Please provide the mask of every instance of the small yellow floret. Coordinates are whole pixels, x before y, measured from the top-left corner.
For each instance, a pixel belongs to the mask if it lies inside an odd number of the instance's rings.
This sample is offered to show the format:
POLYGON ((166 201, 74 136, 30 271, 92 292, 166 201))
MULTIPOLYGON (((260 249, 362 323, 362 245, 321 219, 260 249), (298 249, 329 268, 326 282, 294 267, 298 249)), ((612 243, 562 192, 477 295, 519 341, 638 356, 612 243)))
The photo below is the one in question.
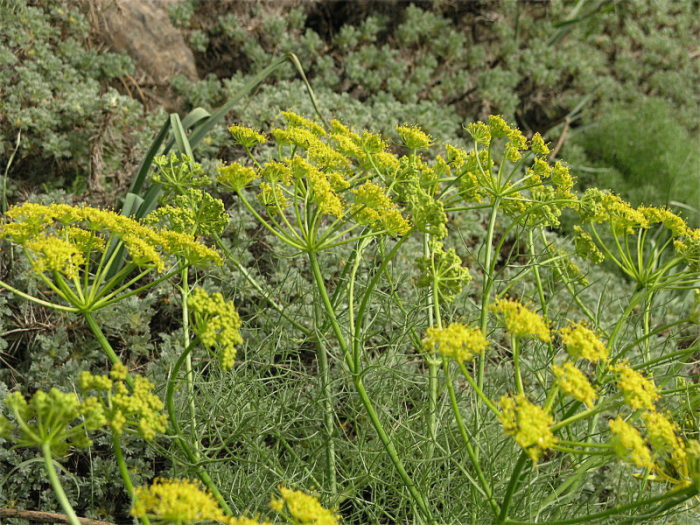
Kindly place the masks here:
POLYGON ((610 367, 610 370, 616 373, 618 378, 617 385, 622 392, 628 405, 634 409, 643 409, 653 411, 655 401, 660 398, 657 388, 653 380, 645 377, 640 373, 632 369, 627 361, 622 361, 617 364, 610 367))
POLYGON ((549 428, 553 423, 553 417, 542 408, 530 402, 522 395, 515 396, 510 395, 501 397, 499 404, 502 410, 500 420, 505 432, 513 436, 518 444, 524 449, 533 461, 537 461, 545 450, 551 449, 558 441, 549 428))
POLYGON ((586 327, 584 323, 580 322, 570 322, 568 326, 561 329, 558 332, 570 356, 577 359, 582 358, 594 363, 607 360, 608 356, 608 349, 605 344, 601 341, 594 331, 586 327))
POLYGON ((311 120, 289 111, 282 111, 281 113, 289 126, 294 126, 309 129, 314 135, 321 136, 325 136, 326 132, 322 126, 311 120))
POLYGON ((556 377, 558 386, 565 392, 574 398, 585 403, 590 409, 594 404, 597 394, 595 390, 584 373, 576 368, 571 362, 567 362, 562 366, 552 365, 553 372, 556 377))
POLYGON ((431 137, 416 126, 398 126, 396 129, 405 146, 411 150, 427 149, 432 145, 433 141, 431 137))
POLYGON ((217 182, 234 191, 239 191, 259 177, 259 175, 254 168, 244 166, 236 162, 231 163, 231 164, 217 168, 219 175, 216 179, 217 182))
POLYGON ((340 525, 340 517, 333 511, 323 507, 316 497, 300 491, 292 490, 281 486, 278 488, 281 498, 272 498, 271 505, 272 509, 283 516, 287 516, 291 517, 293 522, 302 525, 340 525))
POLYGON ((262 144, 267 141, 267 137, 263 134, 257 132, 250 128, 237 125, 235 124, 228 128, 235 142, 244 147, 249 149, 257 145, 262 144))
POLYGON ((481 330, 477 328, 471 328, 459 323, 454 323, 444 328, 431 327, 427 329, 426 336, 422 342, 424 350, 430 353, 437 352, 448 357, 453 358, 459 362, 470 361, 477 355, 481 355, 488 345, 488 341, 481 330))
POLYGON ((138 518, 149 518, 156 521, 166 523, 190 524, 211 521, 228 523, 228 519, 212 495, 206 491, 197 483, 183 479, 166 479, 156 478, 151 486, 136 487, 134 494, 134 501, 131 510, 131 515, 138 518))
POLYGON ((211 350, 216 348, 221 366, 225 371, 233 367, 237 351, 236 347, 243 342, 240 332, 241 323, 240 318, 232 302, 224 300, 223 295, 217 292, 210 295, 203 288, 197 288, 190 294, 187 304, 194 318, 194 330, 204 346, 211 350))
POLYGON ((506 330, 516 337, 529 337, 539 339, 548 343, 551 339, 550 331, 545 320, 541 316, 525 307, 524 305, 514 300, 504 299, 497 299, 491 308, 502 315, 506 330))
POLYGON ((616 453, 623 460, 634 464, 639 467, 653 470, 654 464, 652 460, 650 451, 644 439, 638 431, 631 425, 624 421, 623 417, 619 416, 614 420, 609 420, 609 425, 613 435, 613 446, 616 453))

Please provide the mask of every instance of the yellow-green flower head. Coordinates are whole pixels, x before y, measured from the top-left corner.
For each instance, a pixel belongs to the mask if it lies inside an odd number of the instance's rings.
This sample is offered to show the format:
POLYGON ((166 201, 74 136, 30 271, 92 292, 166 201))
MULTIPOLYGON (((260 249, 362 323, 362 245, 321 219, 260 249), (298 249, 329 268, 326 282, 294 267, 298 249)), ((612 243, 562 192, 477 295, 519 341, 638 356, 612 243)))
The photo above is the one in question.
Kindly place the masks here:
POLYGON ((684 457, 685 453, 683 441, 677 434, 680 430, 679 426, 665 415, 655 411, 646 411, 642 414, 642 418, 646 425, 647 434, 654 451, 657 455, 668 454, 669 456, 684 457))
POLYGON ((234 124, 228 128, 233 138, 235 143, 247 149, 250 149, 258 145, 265 143, 268 139, 264 134, 257 132, 250 128, 237 125, 234 124))
POLYGON ((340 518, 336 512, 323 507, 316 497, 301 491, 297 491, 281 486, 278 489, 280 494, 279 498, 272 498, 270 505, 275 512, 286 518, 289 522, 301 525, 340 525, 340 518))
POLYGON ((289 145, 306 150, 311 147, 320 143, 319 137, 307 129, 300 127, 289 127, 291 128, 282 129, 276 128, 271 130, 271 133, 274 137, 276 141, 280 146, 285 145, 289 145))
MULTIPOLYGON (((115 236, 123 242, 133 263, 141 267, 151 267, 160 272, 165 269, 165 259, 170 256, 182 256, 190 265, 220 263, 220 258, 217 253, 195 240, 192 235, 163 230, 157 231, 130 218, 109 210, 104 210, 87 206, 78 207, 61 204, 41 205, 26 203, 9 209, 7 216, 13 220, 30 226, 34 231, 30 237, 13 237, 14 229, 7 224, 0 227, 0 237, 8 237, 15 242, 25 245, 41 238, 44 233, 55 230, 57 237, 76 236, 76 227, 81 229, 93 236, 101 236, 107 239, 115 236)), ((87 254, 99 256, 106 243, 103 241, 93 240, 86 244, 72 244, 77 247, 84 246, 83 257, 87 254)), ((50 249, 39 244, 34 247, 43 253, 47 251, 53 257, 46 260, 43 264, 57 266, 59 260, 57 250, 52 255, 50 249)), ((79 260, 74 254, 64 270, 70 273, 79 260)), ((67 251, 65 247, 58 250, 65 255, 67 251)))
POLYGON ((482 354, 488 345, 488 341, 481 330, 477 328, 471 328, 459 323, 453 323, 444 328, 431 327, 427 329, 426 336, 422 342, 424 350, 429 353, 434 353, 436 352, 460 362, 473 360, 475 356, 482 354))
POLYGON ((488 128, 492 137, 495 138, 500 138, 508 136, 513 132, 513 128, 507 124, 507 122, 501 116, 497 115, 492 115, 488 117, 488 128))
POLYGON ((558 160, 551 172, 551 181, 560 192, 566 195, 574 186, 574 180, 570 173, 569 168, 565 166, 558 160))
POLYGON ((545 320, 538 314, 530 310, 518 301, 507 299, 497 299, 491 307, 497 313, 501 314, 506 330, 516 337, 522 337, 535 338, 548 343, 551 339, 550 331, 545 320))
POLYGON ((359 143, 359 137, 355 140, 346 134, 342 133, 332 133, 331 138, 337 150, 342 154, 347 157, 353 158, 361 162, 365 159, 366 155, 359 143))
POLYGON ((78 384, 83 392, 95 391, 95 397, 89 398, 94 400, 87 404, 94 409, 97 405, 101 407, 105 422, 109 425, 114 433, 121 434, 127 429, 135 431, 144 439, 151 440, 167 429, 167 416, 163 412, 164 406, 162 401, 153 392, 155 385, 145 377, 138 375, 134 376, 133 387, 126 385, 128 370, 122 363, 116 363, 108 375, 94 375, 86 371, 80 374, 78 384))
POLYGON ((85 263, 85 258, 83 254, 75 244, 60 237, 46 236, 27 240, 24 245, 31 255, 31 261, 33 269, 38 273, 53 272, 61 273, 70 279, 76 278, 78 276, 80 269, 85 263))
POLYGON ((218 183, 229 189, 237 192, 241 190, 249 184, 256 180, 259 176, 258 172, 253 168, 244 166, 237 162, 234 162, 226 166, 222 166, 217 168, 219 174, 216 179, 218 183))
POLYGON ((433 139, 419 128, 416 126, 409 126, 406 125, 402 126, 398 126, 396 129, 405 147, 412 151, 423 149, 428 149, 433 143, 433 139))
POLYGON ((477 121, 479 122, 471 123, 467 126, 467 130, 472 137, 475 142, 484 146, 488 146, 490 144, 492 136, 491 131, 488 125, 481 121, 477 121))
POLYGON ((295 178, 304 182, 309 185, 313 193, 313 201, 322 213, 335 216, 339 218, 344 215, 345 209, 342 201, 334 189, 327 175, 301 157, 294 157, 290 162, 295 178))
POLYGON ((158 523, 169 524, 193 524, 205 522, 211 522, 228 523, 228 519, 214 497, 197 483, 184 479, 168 479, 156 478, 151 486, 138 486, 134 492, 134 497, 131 515, 137 518, 148 518, 158 523))
POLYGON ((663 224, 666 229, 669 230, 674 238, 683 237, 691 234, 692 230, 689 228, 684 219, 675 214, 670 210, 666 208, 650 207, 641 206, 638 209, 646 218, 649 224, 654 224, 659 223, 663 224))
POLYGON ((196 288, 188 297, 188 307, 194 318, 194 330, 203 345, 211 351, 216 353, 223 369, 228 371, 235 363, 236 349, 243 341, 239 330, 241 326, 240 318, 232 302, 225 301, 221 293, 208 294, 203 288, 196 288))
POLYGON ((340 169, 345 169, 349 168, 351 164, 349 159, 328 145, 320 141, 318 141, 309 147, 307 152, 309 159, 313 160, 316 165, 321 169, 335 170, 340 169))
POLYGON ((358 224, 366 224, 372 226, 374 230, 384 231, 394 236, 400 236, 406 234, 410 229, 410 224, 400 213, 397 206, 387 194, 385 189, 378 185, 367 180, 363 185, 351 192, 355 194, 355 206, 357 210, 353 215, 358 224))
POLYGON ((631 234, 638 228, 649 228, 649 221, 644 214, 636 209, 616 195, 593 188, 588 188, 580 200, 579 210, 582 222, 606 223, 616 232, 631 234))
POLYGON ((155 157, 153 162, 157 169, 153 174, 152 179, 154 183, 160 184, 167 193, 178 194, 188 188, 197 188, 209 185, 211 181, 209 177, 204 171, 202 166, 186 154, 171 153, 168 157, 164 155, 155 157))
POLYGON ((83 448, 90 446, 91 442, 87 436, 87 432, 95 430, 104 425, 106 421, 104 412, 96 401, 89 398, 81 402, 75 393, 63 393, 53 387, 48 393, 40 390, 34 393, 28 403, 20 392, 12 392, 5 399, 5 404, 10 410, 14 422, 5 418, 1 423, 3 436, 9 441, 20 447, 40 447, 47 443, 55 455, 62 456, 73 446, 83 448))
POLYGON ((574 239, 574 245, 576 254, 585 259, 595 264, 599 264, 605 260, 605 256, 599 249, 593 240, 592 236, 578 226, 574 226, 574 230, 575 234, 574 239))
POLYGON ((597 397, 597 393, 584 373, 573 365, 571 362, 565 362, 562 366, 554 365, 551 367, 556 378, 557 385, 566 393, 570 395, 574 398, 584 403, 590 408, 592 408, 597 397))
POLYGON ((266 181, 273 183, 280 183, 284 185, 290 185, 293 181, 293 175, 290 167, 280 162, 272 161, 264 164, 261 174, 266 181))
POLYGON ((209 194, 197 189, 189 188, 182 194, 169 199, 170 204, 161 206, 149 214, 145 219, 146 224, 157 226, 173 231, 198 235, 209 235, 222 233, 228 223, 228 216, 225 212, 224 204, 220 199, 216 199, 209 194))
POLYGON ((576 359, 582 358, 594 363, 607 360, 608 356, 608 347, 602 342, 597 334, 582 322, 574 322, 570 321, 567 327, 561 328, 558 332, 567 351, 570 356, 576 359))
POLYGON ((394 174, 399 167, 400 166, 400 162, 398 158, 390 152, 383 151, 372 155, 372 161, 378 170, 383 174, 394 174))
POLYGON ((647 378, 640 373, 632 369, 627 361, 622 361, 610 367, 610 370, 617 375, 617 385, 619 390, 623 393, 626 403, 634 409, 643 409, 653 411, 655 402, 660 398, 657 388, 653 380, 647 378))
POLYGON ((468 156, 467 152, 461 149, 455 147, 449 144, 445 145, 447 158, 447 162, 456 169, 460 168, 464 165, 466 161, 468 156))
POLYGON ((462 261, 454 249, 444 250, 443 243, 431 239, 431 256, 418 258, 417 263, 420 274, 417 283, 419 287, 426 287, 438 284, 435 290, 441 301, 450 302, 471 282, 471 276, 468 268, 464 267, 462 261))
POLYGON ((654 464, 652 460, 651 453, 644 439, 641 435, 638 430, 624 420, 620 415, 614 420, 609 420, 609 425, 613 435, 612 444, 616 454, 623 460, 642 468, 650 470, 654 470, 654 464))
POLYGON ((553 417, 542 408, 528 401, 526 397, 521 395, 507 395, 500 398, 499 405, 502 411, 500 420, 505 432, 514 437, 516 441, 527 453, 533 461, 537 461, 545 451, 552 448, 558 442, 549 427, 553 424, 553 417))
MULTIPOLYGON (((360 137, 360 146, 365 153, 372 155, 378 154, 383 152, 387 149, 387 144, 379 134, 375 134, 365 130, 360 137)), ((429 141, 431 139, 418 129, 421 134, 426 136, 421 138, 424 142, 427 136, 429 141)), ((410 129, 416 129, 415 127, 410 129)))
POLYGON ((536 155, 544 157, 548 156, 550 153, 549 149, 540 133, 535 133, 532 138, 530 148, 532 152, 536 155))
POLYGON ((281 114, 289 126, 305 128, 312 132, 315 136, 325 136, 326 132, 322 126, 311 120, 289 111, 282 111, 281 114))

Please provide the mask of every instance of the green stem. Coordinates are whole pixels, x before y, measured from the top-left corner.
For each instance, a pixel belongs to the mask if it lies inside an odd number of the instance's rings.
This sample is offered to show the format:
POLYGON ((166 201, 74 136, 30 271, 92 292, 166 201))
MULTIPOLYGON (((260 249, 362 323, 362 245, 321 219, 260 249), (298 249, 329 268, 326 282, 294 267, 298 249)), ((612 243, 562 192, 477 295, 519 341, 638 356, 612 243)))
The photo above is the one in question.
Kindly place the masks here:
POLYGON ((320 330, 321 326, 320 316, 318 310, 318 305, 314 304, 314 311, 315 327, 317 331, 316 344, 316 353, 318 364, 318 370, 320 387, 322 400, 326 451, 326 479, 328 490, 334 499, 337 495, 337 480, 335 450, 334 431, 335 426, 334 405, 334 397, 331 386, 330 370, 327 350, 323 342, 323 337, 320 330))
MULTIPOLYGON (((331 303, 315 254, 310 251, 309 256, 316 285, 320 293, 325 310, 349 368, 352 373, 354 385, 373 426, 383 444, 386 451, 405 485, 424 517, 431 523, 435 523, 422 495, 406 471, 393 443, 384 428, 368 395, 362 381, 362 375, 360 370, 355 370, 348 346, 337 319, 335 311, 331 303)), ((362 324, 362 312, 367 303, 363 300, 357 322, 362 324)), ((360 327, 355 327, 357 332, 360 327)))
POLYGON ((49 479, 50 483, 61 506, 64 512, 67 516, 71 525, 82 525, 70 503, 61 484, 54 466, 51 451, 50 443, 44 443, 41 448, 44 459, 44 463, 49 479))
POLYGON ((18 296, 46 307, 62 311, 71 312, 77 312, 80 310, 78 308, 61 305, 54 303, 42 300, 19 290, 0 280, 0 287, 4 288, 18 296))
POLYGON ((512 472, 503 502, 501 505, 501 511, 498 517, 498 522, 503 523, 506 521, 508 512, 514 495, 518 485, 520 476, 528 458, 528 457, 524 450, 520 455, 512 472))
POLYGON ((500 513, 500 508, 495 500, 490 486, 480 466, 478 458, 471 444, 470 439, 462 418, 455 393, 448 361, 447 358, 443 358, 443 369, 445 376, 452 410, 455 417, 462 440, 469 456, 480 483, 480 487, 484 494, 487 498, 492 510, 496 516, 500 513))
MULTIPOLYGON (((83 315, 86 320, 89 327, 100 345, 109 359, 112 365, 117 364, 123 364, 106 338, 102 330, 93 317, 91 312, 83 312, 83 315)), ((126 381, 129 386, 133 388, 133 380, 131 376, 127 376, 126 381)))
MULTIPOLYGON (((185 378, 188 395, 188 408, 190 420, 192 440, 195 453, 198 458, 200 452, 199 439, 197 435, 198 431, 196 416, 195 396, 194 387, 194 374, 193 370, 191 352, 186 353, 185 368, 185 378)), ((183 342, 183 346, 188 347, 190 340, 189 321, 188 298, 190 290, 189 283, 188 267, 184 266, 181 271, 181 292, 182 314, 183 342)))
POLYGON ((187 458, 198 477, 216 500, 227 515, 232 515, 232 510, 206 470, 202 469, 199 464, 199 459, 198 455, 183 438, 181 428, 177 419, 174 403, 174 393, 178 382, 177 378, 181 369, 185 362, 187 357, 199 341, 196 336, 179 357, 174 366, 166 384, 166 406, 170 422, 179 446, 187 458))
POLYGON ((518 342, 518 338, 515 336, 511 336, 511 344, 513 356, 514 364, 515 376, 515 380, 518 393, 523 396, 525 395, 524 390, 520 366, 520 355, 518 342))
MULTIPOLYGON (((130 477, 123 453, 118 435, 113 432, 112 435, 112 439, 115 456, 123 483, 132 503, 134 500, 134 487, 130 477)), ((150 525, 150 519, 146 516, 142 516, 141 521, 146 525, 150 525)))

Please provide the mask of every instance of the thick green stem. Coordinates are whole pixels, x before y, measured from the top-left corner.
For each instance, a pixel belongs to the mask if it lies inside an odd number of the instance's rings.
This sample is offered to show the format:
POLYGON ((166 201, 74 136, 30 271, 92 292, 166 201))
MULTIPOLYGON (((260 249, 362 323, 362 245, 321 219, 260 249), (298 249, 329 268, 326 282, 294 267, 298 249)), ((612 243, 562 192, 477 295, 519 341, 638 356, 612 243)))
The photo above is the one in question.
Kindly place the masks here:
POLYGON ((518 394, 525 396, 520 365, 520 354, 519 341, 516 336, 511 336, 511 344, 513 356, 514 364, 515 378, 516 386, 518 394))
MULTIPOLYGON (((191 352, 187 352, 185 363, 185 376, 188 395, 188 407, 193 445, 195 453, 198 458, 200 452, 196 414, 195 396, 194 387, 194 374, 193 370, 191 352)), ((190 290, 189 283, 188 266, 183 266, 181 273, 181 291, 182 313, 183 347, 187 347, 190 342, 189 320, 188 299, 190 290)))
POLYGON ((334 397, 331 386, 330 370, 327 350, 323 342, 323 337, 320 330, 322 324, 316 303, 314 306, 314 317, 317 331, 316 344, 316 353, 318 364, 318 371, 322 401, 326 451, 326 478, 327 488, 332 497, 335 498, 337 494, 337 480, 335 450, 335 432, 334 397))
POLYGON ((77 516, 68 499, 58 477, 55 467, 54 467, 50 444, 44 443, 41 448, 44 459, 44 463, 49 479, 50 483, 61 506, 64 512, 67 516, 71 525, 81 525, 81 523, 77 516))

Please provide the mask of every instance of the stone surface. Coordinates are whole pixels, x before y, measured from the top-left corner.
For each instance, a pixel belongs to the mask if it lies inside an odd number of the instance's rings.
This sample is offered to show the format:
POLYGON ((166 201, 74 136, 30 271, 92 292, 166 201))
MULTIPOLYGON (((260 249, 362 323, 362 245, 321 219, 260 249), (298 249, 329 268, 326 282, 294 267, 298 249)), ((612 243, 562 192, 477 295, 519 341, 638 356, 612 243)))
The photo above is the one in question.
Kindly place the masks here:
POLYGON ((182 34, 170 21, 167 8, 178 0, 101 0, 96 4, 100 27, 104 40, 117 51, 125 52, 132 58, 141 72, 145 73, 154 84, 161 86, 169 85, 174 75, 182 74, 195 81, 198 77, 194 57, 182 34))

